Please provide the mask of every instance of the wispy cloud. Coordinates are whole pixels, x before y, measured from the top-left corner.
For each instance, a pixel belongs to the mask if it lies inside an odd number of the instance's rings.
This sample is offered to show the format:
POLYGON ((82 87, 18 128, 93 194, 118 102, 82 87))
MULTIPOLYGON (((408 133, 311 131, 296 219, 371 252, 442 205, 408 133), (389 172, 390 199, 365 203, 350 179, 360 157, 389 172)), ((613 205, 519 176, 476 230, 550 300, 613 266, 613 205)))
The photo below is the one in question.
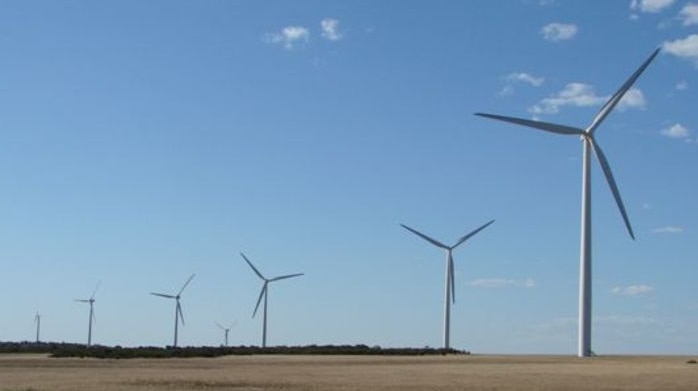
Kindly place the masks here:
POLYGON ((542 77, 537 77, 524 72, 517 73, 512 73, 506 76, 505 80, 509 82, 520 82, 529 84, 533 86, 537 87, 542 85, 545 79, 542 77))
POLYGON ((688 59, 694 62, 694 63, 698 68, 698 34, 692 34, 683 39, 679 39, 672 41, 665 41, 662 46, 665 52, 672 54, 678 57, 688 59))
POLYGON ((527 278, 523 280, 508 279, 500 278, 491 278, 487 279, 475 279, 465 284, 472 287, 489 288, 496 288, 515 287, 532 288, 536 286, 535 281, 531 278, 527 278))
POLYGON ((322 31, 321 36, 326 39, 330 41, 337 41, 343 38, 343 34, 339 31, 339 21, 335 19, 330 18, 326 18, 321 21, 321 29, 322 31))
POLYGON ((541 28, 541 33, 546 40, 553 42, 557 42, 572 39, 576 35, 578 31, 578 27, 574 24, 555 23, 551 23, 541 28))
POLYGON ((632 10, 637 11, 648 13, 657 13, 672 5, 676 0, 632 0, 630 7, 632 10))
POLYGON ((515 72, 510 74, 503 78, 506 83, 505 85, 499 93, 501 95, 509 95, 513 94, 515 88, 514 86, 521 83, 530 85, 535 87, 539 87, 543 84, 545 79, 542 77, 537 77, 525 72, 515 72))
POLYGON ((620 286, 612 288, 611 293, 624 296, 636 296, 645 295, 650 293, 654 291, 653 287, 646 285, 628 285, 630 286, 622 287, 620 286))
POLYGON ((605 316, 597 316, 594 320, 595 323, 607 323, 629 325, 646 325, 659 323, 655 318, 643 316, 612 315, 607 315, 605 316))
POLYGON ((653 233, 662 234, 678 234, 683 233, 683 228, 675 226, 667 226, 663 227, 657 228, 652 231, 653 233))
POLYGON ((675 86, 675 89, 678 90, 682 91, 683 90, 687 90, 688 88, 688 82, 684 80, 681 80, 683 81, 679 81, 675 86))
POLYGON ((679 123, 677 123, 660 131, 661 134, 667 137, 677 139, 685 139, 690 137, 690 131, 686 127, 679 123))
POLYGON ((310 32, 307 28, 300 26, 287 26, 279 32, 271 33, 267 33, 264 37, 264 41, 271 44, 277 44, 282 45, 284 49, 291 50, 301 43, 307 43, 310 36, 310 32))
MULTIPOLYGON (((563 90, 547 98, 542 99, 539 103, 529 108, 529 112, 533 114, 554 114, 559 112, 561 107, 567 106, 578 107, 582 107, 599 106, 610 98, 607 96, 601 96, 597 95, 593 87, 588 84, 575 82, 573 83, 568 83, 563 90)), ((641 90, 632 87, 624 96, 617 106, 621 110, 632 108, 644 108, 646 105, 646 101, 641 90)))
POLYGON ((698 24, 698 4, 688 3, 682 9, 679 13, 678 17, 682 22, 683 26, 689 26, 693 25, 698 24))

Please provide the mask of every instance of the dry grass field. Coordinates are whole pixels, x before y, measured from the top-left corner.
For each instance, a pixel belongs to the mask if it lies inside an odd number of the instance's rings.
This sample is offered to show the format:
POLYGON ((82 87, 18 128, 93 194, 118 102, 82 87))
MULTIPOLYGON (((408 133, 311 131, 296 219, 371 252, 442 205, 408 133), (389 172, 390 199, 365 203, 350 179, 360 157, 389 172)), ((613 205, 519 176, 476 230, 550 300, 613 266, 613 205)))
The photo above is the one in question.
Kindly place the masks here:
POLYGON ((49 358, 43 355, 14 355, 0 355, 0 391, 114 391, 205 390, 220 391, 275 390, 547 390, 698 390, 698 365, 687 363, 688 357, 598 357, 591 359, 561 356, 433 356, 423 357, 331 356, 232 356, 217 358, 104 360, 97 359, 49 358))

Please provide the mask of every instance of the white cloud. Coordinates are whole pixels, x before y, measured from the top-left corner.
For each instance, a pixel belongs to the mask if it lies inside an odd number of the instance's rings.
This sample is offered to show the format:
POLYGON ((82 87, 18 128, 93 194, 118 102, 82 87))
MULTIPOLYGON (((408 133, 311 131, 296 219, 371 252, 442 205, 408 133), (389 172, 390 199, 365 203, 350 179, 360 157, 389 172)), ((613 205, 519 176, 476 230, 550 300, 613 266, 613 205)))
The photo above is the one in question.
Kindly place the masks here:
POLYGON ((666 233, 669 234, 679 234, 683 232, 683 228, 674 226, 666 226, 664 227, 657 228, 652 231, 652 232, 660 234, 666 233))
POLYGON ((574 37, 577 33, 578 29, 576 25, 572 24, 555 23, 551 23, 541 28, 541 33, 545 39, 553 42, 557 42, 570 39, 574 37))
POLYGON ((677 123, 669 127, 661 130, 660 133, 665 136, 670 138, 681 139, 690 138, 690 131, 685 127, 679 123, 677 123))
POLYGON ((646 107, 646 101, 644 95, 640 89, 636 88, 630 88, 625 94, 621 100, 618 104, 618 109, 622 111, 629 108, 639 108, 641 109, 646 107))
POLYGON ((513 84, 523 83, 528 84, 535 87, 539 87, 543 84, 545 79, 542 77, 537 77, 527 73, 523 72, 517 72, 507 75, 504 79, 507 83, 498 94, 500 95, 510 95, 514 93, 515 89, 513 84))
POLYGON ((680 81, 674 87, 678 90, 684 90, 688 89, 688 82, 684 80, 680 81))
POLYGON ((531 288, 535 287, 536 285, 535 281, 531 278, 529 278, 522 280, 507 279, 501 278, 492 278, 488 279, 478 279, 468 282, 466 285, 473 287, 490 288, 518 287, 531 288))
POLYGON ((339 30, 339 21, 335 19, 326 18, 321 21, 322 37, 328 40, 332 41, 336 41, 342 39, 343 35, 339 30))
POLYGON ((670 6, 674 3, 674 0, 632 0, 630 7, 631 9, 636 10, 647 13, 657 13, 670 6))
MULTIPOLYGON (((554 114, 559 112, 560 108, 564 106, 581 107, 599 106, 608 100, 610 96, 597 96, 593 86, 583 83, 573 82, 575 83, 568 83, 563 90, 550 97, 542 99, 539 103, 529 108, 529 112, 533 114, 554 114)), ((641 89, 631 88, 626 93, 617 106, 621 111, 630 108, 644 108, 647 104, 641 89)))
POLYGON ((698 4, 688 3, 683 8, 679 13, 679 19, 681 19, 684 26, 688 26, 698 24, 698 4))
POLYGON ((280 44, 287 50, 293 49, 297 44, 309 41, 310 33, 307 28, 300 26, 289 26, 282 29, 281 32, 275 33, 267 33, 264 38, 265 42, 272 44, 280 44))
POLYGON ((568 83, 563 90, 552 96, 544 99, 538 104, 530 108, 529 111, 534 114, 553 114, 559 112, 560 106, 568 106, 583 107, 600 105, 605 102, 605 98, 597 96, 592 86, 582 83, 568 83))
POLYGON ((672 41, 667 41, 663 43, 663 49, 668 53, 675 55, 675 56, 692 60, 697 67, 698 65, 698 34, 692 34, 685 38, 672 41))
POLYGON ((648 294, 654 291, 653 287, 646 285, 630 285, 626 287, 614 287, 611 292, 618 295, 629 296, 636 296, 648 294))
POLYGON ((524 72, 517 73, 512 73, 506 76, 506 81, 511 82, 521 82, 529 84, 533 86, 537 87, 542 85, 544 81, 544 77, 536 77, 524 72))

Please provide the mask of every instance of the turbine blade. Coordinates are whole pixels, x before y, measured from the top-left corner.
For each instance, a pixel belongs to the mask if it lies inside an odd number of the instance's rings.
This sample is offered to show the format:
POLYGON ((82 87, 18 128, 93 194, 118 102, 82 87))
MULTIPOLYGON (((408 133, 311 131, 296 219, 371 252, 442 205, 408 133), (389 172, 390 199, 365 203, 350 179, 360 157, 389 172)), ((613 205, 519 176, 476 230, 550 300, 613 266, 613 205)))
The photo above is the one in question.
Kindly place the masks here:
POLYGON ((254 318, 259 307, 263 297, 266 293, 268 282, 265 281, 265 282, 261 290, 252 316, 254 318))
POLYGON ((589 137, 590 142, 597 157, 609 186, 610 187, 627 229, 630 236, 633 240, 635 239, 634 234, 617 186, 615 181, 609 164, 605 155, 599 146, 592 137, 589 137))
POLYGON ((454 267, 454 263, 453 259, 452 254, 453 253, 449 252, 449 266, 448 264, 449 272, 450 283, 451 285, 451 290, 450 288, 452 302, 455 303, 455 286, 454 267))
POLYGON ((176 309, 177 312, 181 321, 182 325, 185 325, 185 323, 182 308, 180 303, 179 300, 177 300, 176 309))
POLYGON ((276 277, 273 278, 268 281, 271 282, 272 282, 280 280, 285 279, 302 276, 305 273, 297 273, 295 274, 287 275, 276 277))
POLYGON ((78 302, 89 303, 89 300, 85 299, 74 299, 74 301, 78 302))
POLYGON ((508 122, 549 132, 566 135, 581 135, 585 133, 583 129, 557 124, 540 121, 531 120, 513 117, 499 115, 482 113, 475 113, 475 115, 487 118, 508 122))
POLYGON ((101 280, 100 282, 99 280, 91 296, 90 295, 90 299, 94 299, 94 297, 98 290, 101 284, 101 280))
POLYGON ((454 249, 461 244, 481 231, 496 221, 492 220, 487 223, 473 231, 464 236, 457 241, 455 245, 453 245, 452 249, 454 249))
POLYGON ((242 257, 252 269, 258 276, 261 279, 266 281, 266 279, 259 271, 244 254, 244 253, 241 252, 240 254, 242 257))
POLYGON ((658 54, 661 48, 657 48, 650 56, 630 77, 602 107, 587 130, 589 133, 593 134, 598 127, 612 110, 618 104, 625 94, 658 54))
POLYGON ((175 299, 177 297, 175 296, 166 294, 150 292, 152 293, 149 294, 162 297, 171 299, 175 299))
POLYGON ((225 330, 225 328, 219 323, 217 322, 215 323, 220 329, 225 330))
POLYGON ((183 291, 195 276, 195 274, 192 274, 185 283, 180 290, 177 295, 178 296, 180 296, 183 291))
POLYGON ((400 224, 401 226, 411 232, 429 242, 438 247, 448 250, 451 247, 449 247, 442 243, 418 231, 403 224, 400 224))
POLYGON ((93 308, 94 307, 91 307, 91 311, 92 317, 93 322, 96 323, 96 317, 95 312, 93 308))

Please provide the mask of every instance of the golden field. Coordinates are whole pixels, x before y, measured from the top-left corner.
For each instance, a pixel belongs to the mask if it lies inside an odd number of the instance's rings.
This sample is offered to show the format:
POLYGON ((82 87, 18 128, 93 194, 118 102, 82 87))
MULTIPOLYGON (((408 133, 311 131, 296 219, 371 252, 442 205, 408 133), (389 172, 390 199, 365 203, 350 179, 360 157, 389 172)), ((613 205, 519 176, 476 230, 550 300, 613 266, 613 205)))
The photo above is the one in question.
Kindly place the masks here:
POLYGON ((215 358, 138 359, 118 360, 108 359, 50 358, 44 355, 26 354, 0 355, 0 391, 111 391, 206 390, 218 391, 277 390, 562 390, 698 390, 698 364, 687 364, 690 357, 619 356, 584 359, 568 356, 483 356, 475 355, 398 357, 362 356, 230 356, 215 358))

